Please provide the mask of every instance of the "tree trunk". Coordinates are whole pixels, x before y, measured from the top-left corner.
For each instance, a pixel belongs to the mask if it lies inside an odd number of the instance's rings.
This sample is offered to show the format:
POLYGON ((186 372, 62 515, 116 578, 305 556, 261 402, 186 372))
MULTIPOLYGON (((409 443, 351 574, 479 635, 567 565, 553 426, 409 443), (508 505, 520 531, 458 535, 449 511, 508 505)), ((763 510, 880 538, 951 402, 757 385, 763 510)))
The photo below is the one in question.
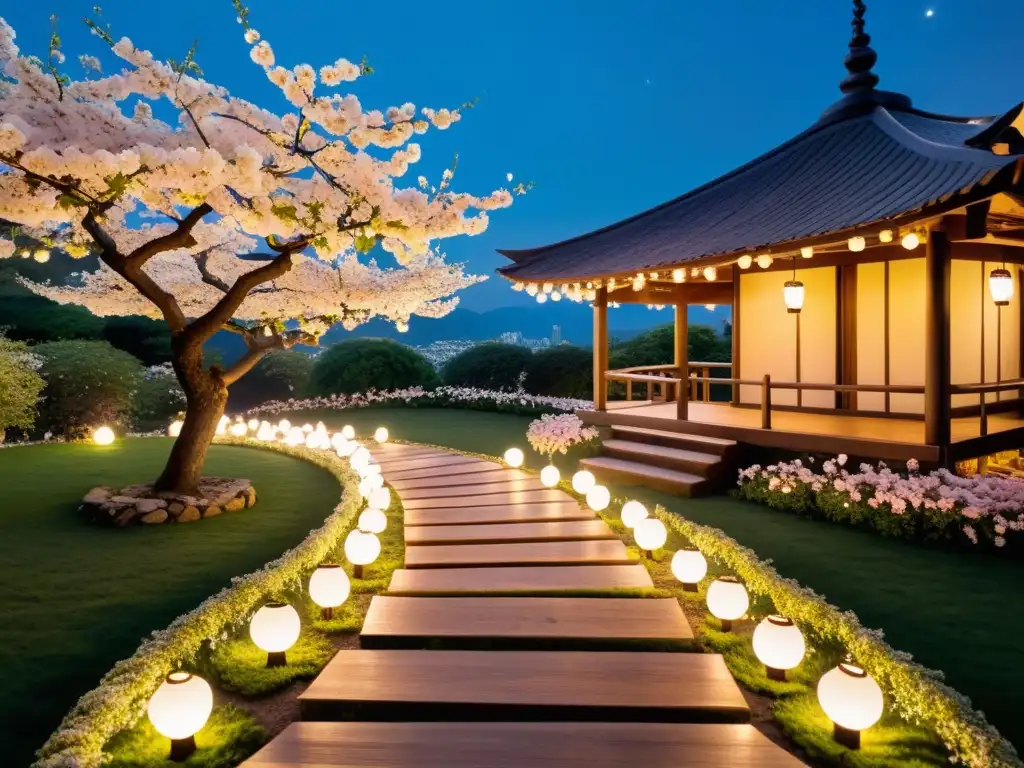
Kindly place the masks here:
POLYGON ((214 437, 227 402, 228 392, 216 368, 209 370, 204 369, 201 344, 184 344, 172 339, 172 363, 186 396, 187 405, 185 419, 180 433, 173 446, 165 468, 155 484, 155 491, 194 495, 198 495, 198 484, 203 472, 207 451, 214 437))

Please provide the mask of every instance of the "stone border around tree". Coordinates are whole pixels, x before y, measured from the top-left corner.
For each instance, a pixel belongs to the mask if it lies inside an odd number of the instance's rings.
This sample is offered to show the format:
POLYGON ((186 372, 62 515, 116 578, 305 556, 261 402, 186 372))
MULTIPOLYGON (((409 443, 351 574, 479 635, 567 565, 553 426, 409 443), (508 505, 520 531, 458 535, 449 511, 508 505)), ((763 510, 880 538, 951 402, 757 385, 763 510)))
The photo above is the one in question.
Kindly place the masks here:
POLYGON ((152 484, 136 484, 119 488, 108 486, 95 487, 86 494, 78 509, 92 522, 121 527, 137 524, 185 523, 216 516, 226 512, 240 511, 254 506, 257 500, 256 492, 250 480, 241 478, 203 477, 199 485, 200 496, 166 493, 154 493, 152 484))

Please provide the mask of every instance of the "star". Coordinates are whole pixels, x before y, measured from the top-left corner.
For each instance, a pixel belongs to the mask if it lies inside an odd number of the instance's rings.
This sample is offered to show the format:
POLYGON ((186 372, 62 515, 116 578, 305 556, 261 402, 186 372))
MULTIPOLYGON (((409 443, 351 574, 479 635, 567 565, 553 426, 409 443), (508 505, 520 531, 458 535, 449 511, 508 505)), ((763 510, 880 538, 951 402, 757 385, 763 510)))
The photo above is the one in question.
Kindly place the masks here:
POLYGON ((926 18, 930 18, 934 16, 934 9, 928 8, 925 13, 926 18))

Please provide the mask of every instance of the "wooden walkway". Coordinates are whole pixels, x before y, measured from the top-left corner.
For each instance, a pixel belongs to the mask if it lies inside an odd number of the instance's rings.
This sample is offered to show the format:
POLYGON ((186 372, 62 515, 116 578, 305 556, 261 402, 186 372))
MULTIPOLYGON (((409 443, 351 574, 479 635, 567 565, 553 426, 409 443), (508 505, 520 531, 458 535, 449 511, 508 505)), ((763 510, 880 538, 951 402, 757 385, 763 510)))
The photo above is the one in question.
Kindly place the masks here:
POLYGON ((631 597, 616 591, 651 589, 651 577, 602 520, 562 491, 544 488, 535 476, 490 462, 427 447, 389 444, 369 448, 405 508, 406 563, 393 576, 388 594, 372 598, 360 638, 361 650, 340 651, 300 697, 302 721, 291 725, 243 765, 253 768, 504 768, 574 766, 609 768, 639 762, 650 768, 793 768, 804 764, 749 725, 749 707, 720 655, 687 652, 694 635, 675 598, 631 597))

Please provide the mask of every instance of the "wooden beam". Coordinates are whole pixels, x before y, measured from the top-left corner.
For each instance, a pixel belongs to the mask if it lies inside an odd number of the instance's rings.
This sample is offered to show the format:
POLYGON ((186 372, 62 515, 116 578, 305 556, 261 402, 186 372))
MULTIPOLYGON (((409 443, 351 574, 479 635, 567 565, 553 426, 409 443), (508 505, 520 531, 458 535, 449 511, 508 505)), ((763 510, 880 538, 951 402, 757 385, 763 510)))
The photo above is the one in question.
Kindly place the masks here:
POLYGON ((607 287, 597 289, 595 300, 593 304, 594 319, 593 328, 593 392, 594 410, 599 411, 605 411, 607 404, 607 388, 604 374, 608 368, 608 328, 607 324, 608 296, 607 287))
POLYGON ((927 444, 939 446, 941 458, 946 456, 951 439, 950 320, 950 245, 946 232, 941 229, 934 229, 929 234, 925 256, 926 260, 925 375, 925 440, 927 444))
MULTIPOLYGON (((837 270, 837 365, 838 369, 836 381, 843 384, 857 384, 857 265, 844 265, 837 270)), ((847 410, 857 410, 857 393, 853 392, 837 393, 837 407, 847 410)))
POLYGON ((676 387, 677 406, 676 411, 676 417, 685 421, 688 417, 688 320, 687 314, 688 305, 678 303, 675 308, 674 341, 674 362, 679 371, 680 382, 676 387))
POLYGON ((732 283, 724 281, 710 282, 698 282, 678 284, 647 283, 641 291, 633 291, 631 286, 625 284, 609 294, 608 301, 635 304, 649 304, 669 306, 680 304, 731 304, 733 292, 732 283))

